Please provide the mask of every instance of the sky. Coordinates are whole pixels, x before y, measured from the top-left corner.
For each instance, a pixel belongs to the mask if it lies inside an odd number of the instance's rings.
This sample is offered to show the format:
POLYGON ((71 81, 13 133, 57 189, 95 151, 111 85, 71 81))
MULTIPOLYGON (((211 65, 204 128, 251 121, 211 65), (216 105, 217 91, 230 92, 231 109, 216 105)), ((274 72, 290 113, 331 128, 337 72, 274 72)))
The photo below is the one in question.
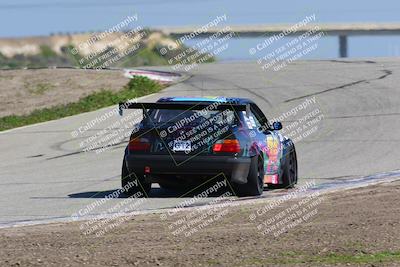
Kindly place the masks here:
MULTIPOLYGON (((128 16, 137 15, 139 20, 130 25, 134 27, 183 26, 203 25, 217 16, 228 15, 226 24, 235 25, 285 23, 295 23, 312 14, 316 14, 316 21, 321 23, 384 22, 400 22, 400 0, 337 0, 333 1, 319 0, 278 0, 274 1, 262 0, 132 0, 6 0, 0 0, 0 38, 32 36, 41 36, 92 31, 103 31, 121 22, 128 16)), ((349 57, 378 56, 400 56, 400 36, 385 36, 381 37, 349 37, 349 57)), ((230 41, 230 48, 219 56, 225 60, 249 59, 248 48, 263 40, 255 38, 246 39, 241 38, 230 41)), ((333 37, 327 37, 320 41, 321 47, 315 52, 305 58, 330 58, 338 56, 338 39, 333 37)))
POLYGON ((332 1, 316 0, 312 1, 304 0, 283 0, 276 1, 256 0, 252 1, 220 0, 107 0, 0 0, 0 37, 36 36, 60 33, 104 30, 116 24, 129 15, 137 14, 139 18, 137 24, 144 27, 163 26, 201 25, 218 15, 227 14, 229 24, 247 24, 290 23, 298 21, 307 15, 315 13, 319 22, 395 22, 400 21, 400 1, 394 0, 373 1, 369 0, 338 0, 332 1))

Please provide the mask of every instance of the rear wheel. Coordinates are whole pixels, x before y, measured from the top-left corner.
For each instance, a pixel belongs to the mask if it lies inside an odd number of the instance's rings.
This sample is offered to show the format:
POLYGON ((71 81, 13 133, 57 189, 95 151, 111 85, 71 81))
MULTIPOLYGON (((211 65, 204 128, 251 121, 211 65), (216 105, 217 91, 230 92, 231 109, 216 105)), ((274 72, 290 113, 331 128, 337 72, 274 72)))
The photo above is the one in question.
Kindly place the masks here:
POLYGON ((247 183, 246 184, 236 185, 234 186, 234 190, 237 196, 241 197, 250 196, 257 196, 262 194, 263 192, 264 185, 263 181, 264 177, 264 171, 263 160, 261 156, 255 156, 251 158, 251 160, 249 172, 247 179, 247 183))
POLYGON ((290 155, 288 159, 288 161, 285 168, 283 172, 283 184, 279 186, 281 187, 279 188, 293 188, 297 182, 297 161, 295 151, 293 151, 290 155))
POLYGON ((130 173, 126 165, 126 163, 124 159, 123 161, 121 175, 121 183, 123 188, 126 189, 125 192, 128 196, 132 196, 135 195, 139 197, 147 197, 150 191, 151 187, 151 183, 145 183, 143 178, 141 179, 137 176, 134 174, 130 173), (138 193, 141 192, 141 194, 138 193))

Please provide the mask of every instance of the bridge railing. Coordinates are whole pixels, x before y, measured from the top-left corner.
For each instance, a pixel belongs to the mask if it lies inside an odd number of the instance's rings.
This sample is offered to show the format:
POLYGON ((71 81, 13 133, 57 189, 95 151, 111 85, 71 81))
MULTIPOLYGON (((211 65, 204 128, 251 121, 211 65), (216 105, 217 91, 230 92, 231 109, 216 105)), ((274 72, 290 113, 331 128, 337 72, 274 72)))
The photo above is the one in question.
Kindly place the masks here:
MULTIPOLYGON (((339 41, 339 57, 347 57, 348 53, 348 36, 373 36, 396 35, 400 35, 400 23, 357 23, 335 24, 322 24, 310 23, 297 29, 297 31, 288 33, 286 36, 298 36, 313 29, 318 26, 319 31, 324 32, 324 36, 337 36, 339 41)), ((293 25, 285 24, 276 24, 274 25, 242 25, 230 26, 231 31, 234 33, 233 38, 249 37, 265 37, 278 34, 290 28, 293 25)), ((177 38, 188 35, 197 29, 194 25, 193 27, 163 27, 155 29, 177 38)), ((207 32, 203 32, 195 36, 195 38, 206 38, 222 30, 226 25, 225 26, 209 28, 207 32)))

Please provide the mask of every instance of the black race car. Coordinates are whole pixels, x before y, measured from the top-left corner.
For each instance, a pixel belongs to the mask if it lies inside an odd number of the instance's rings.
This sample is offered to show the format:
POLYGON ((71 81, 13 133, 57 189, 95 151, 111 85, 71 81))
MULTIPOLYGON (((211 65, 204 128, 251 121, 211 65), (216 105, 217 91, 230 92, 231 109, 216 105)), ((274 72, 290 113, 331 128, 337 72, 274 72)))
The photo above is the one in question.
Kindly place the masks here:
POLYGON ((295 147, 292 141, 278 132, 282 127, 281 122, 275 122, 271 125, 259 107, 250 99, 217 97, 209 98, 169 97, 160 99, 154 103, 138 103, 132 102, 120 103, 119 107, 121 114, 124 109, 137 109, 142 111, 142 119, 134 128, 125 151, 122 167, 122 186, 130 195, 140 192, 147 196, 151 188, 151 183, 158 183, 161 187, 170 188, 179 188, 183 186, 197 185, 213 177, 222 175, 229 183, 237 196, 256 196, 262 194, 265 186, 276 188, 293 187, 297 182, 297 163, 295 147))

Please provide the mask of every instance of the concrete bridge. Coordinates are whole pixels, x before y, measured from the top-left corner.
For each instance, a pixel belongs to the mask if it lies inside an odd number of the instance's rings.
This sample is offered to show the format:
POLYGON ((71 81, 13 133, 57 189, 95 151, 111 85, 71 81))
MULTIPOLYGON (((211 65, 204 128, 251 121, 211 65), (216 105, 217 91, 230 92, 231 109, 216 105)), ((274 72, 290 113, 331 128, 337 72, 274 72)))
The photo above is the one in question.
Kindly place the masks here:
MULTIPOLYGON (((310 23, 298 28, 297 31, 288 33, 286 36, 298 36, 314 29, 318 25, 319 31, 325 32, 325 36, 337 36, 339 41, 339 57, 347 57, 348 53, 348 37, 351 36, 400 35, 400 23, 384 23, 380 24, 374 23, 366 23, 326 24, 320 24, 310 23)), ((238 38, 245 37, 266 37, 279 34, 293 26, 293 24, 276 24, 272 25, 244 25, 230 26, 231 31, 234 32, 234 37, 238 38)), ((200 28, 192 25, 191 27, 163 27, 155 29, 177 38, 187 35, 189 35, 200 28)), ((209 28, 207 32, 202 32, 195 36, 195 38, 203 38, 208 37, 220 31, 226 27, 226 25, 217 27, 209 28)))

